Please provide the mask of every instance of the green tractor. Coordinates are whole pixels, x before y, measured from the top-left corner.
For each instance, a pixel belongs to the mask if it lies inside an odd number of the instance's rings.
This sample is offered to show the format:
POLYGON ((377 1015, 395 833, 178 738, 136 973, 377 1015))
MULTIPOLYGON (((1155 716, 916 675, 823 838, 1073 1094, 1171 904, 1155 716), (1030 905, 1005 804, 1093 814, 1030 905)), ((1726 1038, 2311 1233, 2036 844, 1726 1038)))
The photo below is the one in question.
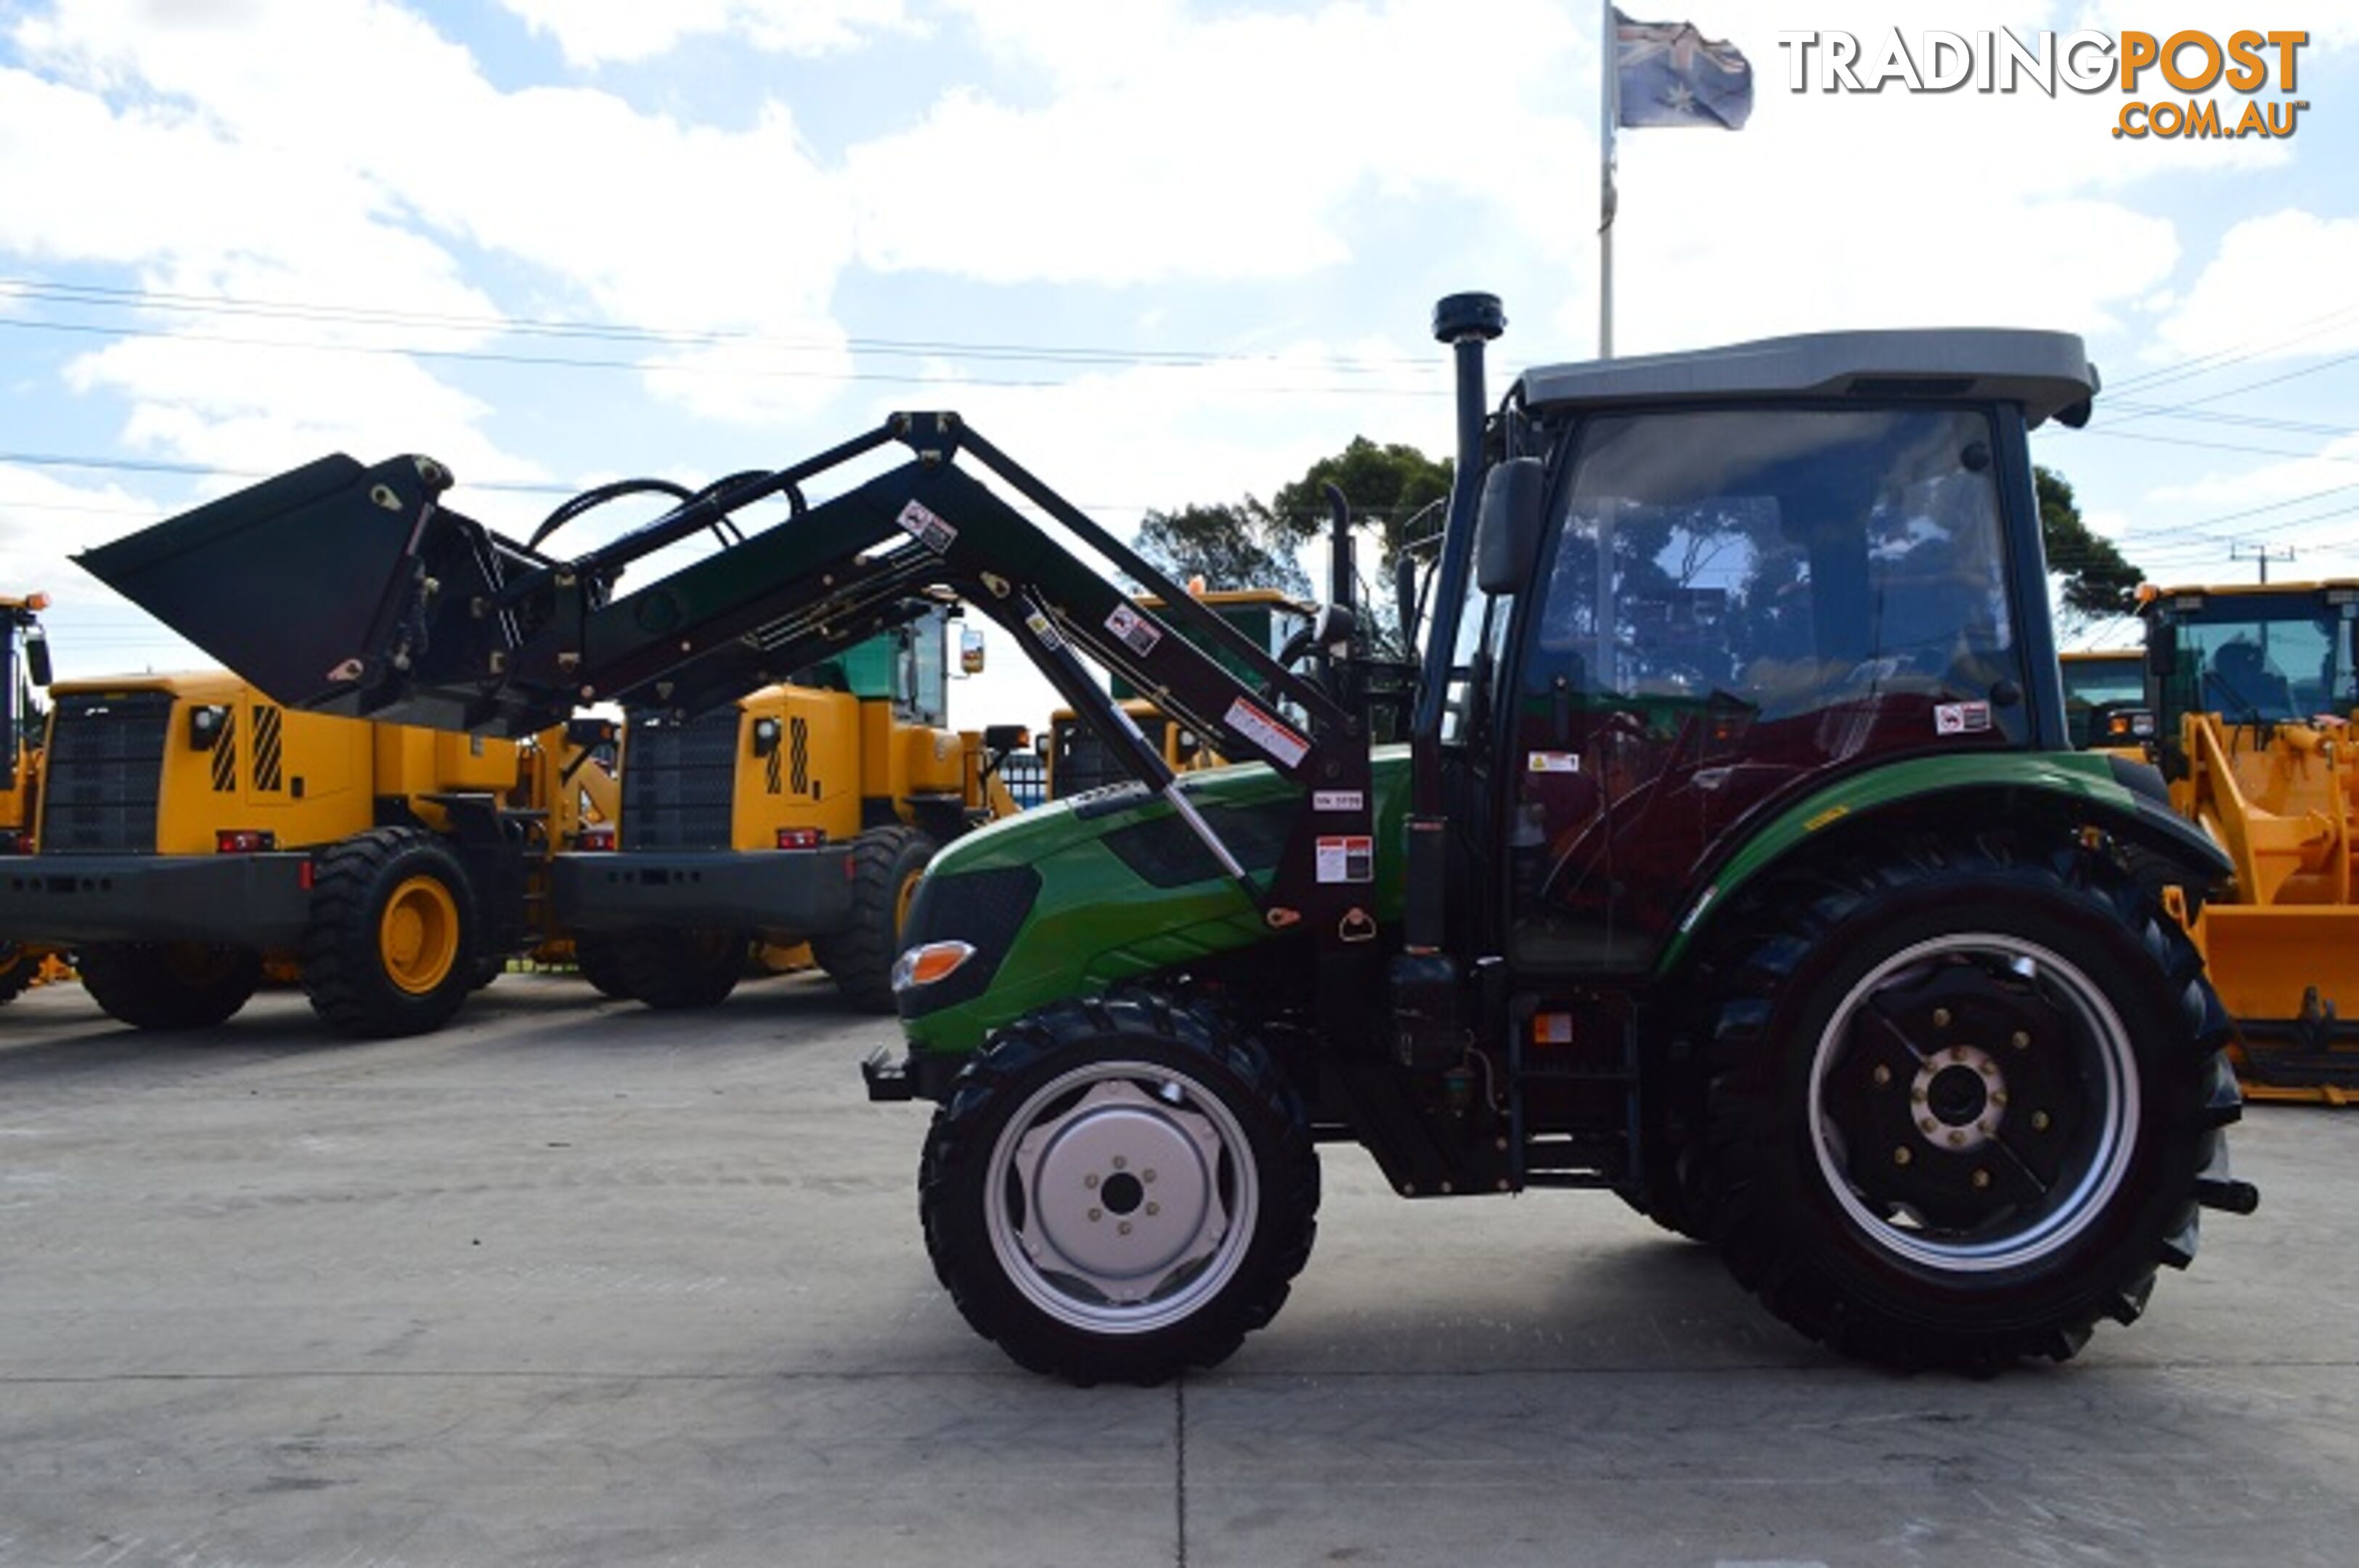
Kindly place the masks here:
POLYGON ((498 731, 655 683, 692 707, 873 629, 915 588, 946 588, 1016 634, 1128 778, 990 826, 943 849, 916 892, 894 979, 908 1049, 865 1064, 872 1098, 933 1101, 919 1175, 925 1246, 960 1312, 1021 1365, 1075 1380, 1156 1380, 1222 1359, 1275 1315, 1312 1250, 1322 1142, 1362 1143, 1404 1197, 1604 1188, 1678 1234, 1710 1240, 1742 1282, 1803 1335, 1880 1363, 1980 1369, 2075 1353, 2099 1321, 2139 1316, 2159 1268, 2192 1260, 2200 1206, 2249 1212, 2257 1195, 2229 1176, 2222 1130, 2240 1113, 2221 1010, 2193 950, 2129 868, 2158 856, 2205 885, 2225 866, 2143 763, 2069 748, 2026 432, 2086 417, 2097 380, 2075 338, 1995 330, 1842 333, 1529 371, 1491 408, 1484 348, 1505 326, 1496 299, 1470 294, 1436 308, 1458 364, 1458 484, 1437 551, 1394 584, 1422 654, 1408 670, 1373 656, 1339 505, 1332 598, 1294 665, 1237 633, 951 414, 909 415, 799 465, 728 481, 592 557, 544 560, 439 504, 439 466, 329 459, 86 557, 99 574, 288 701, 498 731), (622 565, 754 502, 785 493, 796 515, 661 581, 623 592, 622 565), (1114 674, 1241 765, 1177 776, 1080 660, 1114 674), (358 621, 256 623, 277 558, 344 588, 358 621), (897 440, 908 462, 818 504, 800 492, 819 473, 897 440), (1372 694, 1408 690, 1407 742, 1372 745, 1372 694), (1158 605, 1134 603, 1049 525, 1143 583, 1158 605))

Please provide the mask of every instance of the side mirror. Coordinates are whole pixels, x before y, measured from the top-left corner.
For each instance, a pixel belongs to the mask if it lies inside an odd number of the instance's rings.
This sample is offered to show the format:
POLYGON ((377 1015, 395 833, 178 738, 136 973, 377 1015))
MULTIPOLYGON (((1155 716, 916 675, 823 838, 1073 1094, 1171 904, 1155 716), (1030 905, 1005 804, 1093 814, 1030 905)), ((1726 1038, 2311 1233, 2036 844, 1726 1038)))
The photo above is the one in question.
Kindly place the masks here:
POLYGON ((38 625, 27 628, 24 639, 24 649, 28 677, 34 686, 46 689, 51 683, 53 672, 50 654, 43 631, 38 625))
POLYGON ((1542 535, 1545 470, 1539 459, 1511 459, 1495 465, 1485 477, 1477 515, 1474 550, 1477 587, 1486 594, 1521 593, 1530 589, 1542 535))
POLYGON ((2146 666, 2149 674, 2159 680, 2167 680, 2177 672, 2177 645, 2172 627, 2166 622, 2157 621, 2149 622, 2146 650, 2146 666))
POLYGON ((1002 755, 1029 749, 1032 742, 1027 727, 1019 724, 987 725, 984 732, 984 747, 986 752, 1002 755))
POLYGON ((752 729, 751 741, 754 756, 766 758, 777 751, 781 737, 781 725, 776 718, 766 717, 756 719, 752 729))
POLYGON ((960 668, 964 675, 971 676, 982 674, 985 667, 985 651, 984 634, 978 628, 962 628, 960 634, 960 668))

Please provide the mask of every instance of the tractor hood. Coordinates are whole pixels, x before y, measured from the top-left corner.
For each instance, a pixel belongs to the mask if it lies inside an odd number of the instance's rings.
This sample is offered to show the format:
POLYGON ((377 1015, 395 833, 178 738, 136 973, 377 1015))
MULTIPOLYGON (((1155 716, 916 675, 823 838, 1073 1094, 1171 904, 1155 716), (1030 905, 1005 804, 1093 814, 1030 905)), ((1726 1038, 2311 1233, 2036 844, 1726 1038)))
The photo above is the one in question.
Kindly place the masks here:
MULTIPOLYGON (((903 927, 905 951, 940 942, 964 942, 973 950, 955 969, 930 983, 903 986, 897 996, 906 1032, 919 1051, 961 1053, 977 1048, 990 1031, 1058 998, 1098 993, 1123 980, 1175 968, 1264 941, 1303 939, 1269 929, 1256 901, 1228 875, 1172 805, 1136 784, 1093 791, 1002 820, 961 838, 935 857, 903 927)), ((1180 788, 1244 867, 1256 897, 1266 890, 1289 835, 1305 810, 1301 790, 1259 763, 1190 774, 1180 788)), ((1375 868, 1372 912, 1381 924, 1395 922, 1400 914, 1402 824, 1409 790, 1408 747, 1381 747, 1374 755, 1375 868)))

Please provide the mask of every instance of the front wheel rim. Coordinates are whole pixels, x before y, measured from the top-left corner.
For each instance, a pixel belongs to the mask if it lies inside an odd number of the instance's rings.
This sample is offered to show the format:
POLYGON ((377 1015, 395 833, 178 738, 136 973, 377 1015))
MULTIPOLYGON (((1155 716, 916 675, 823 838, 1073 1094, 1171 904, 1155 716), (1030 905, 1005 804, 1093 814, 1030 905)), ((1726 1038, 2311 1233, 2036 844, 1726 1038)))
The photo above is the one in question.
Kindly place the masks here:
POLYGON ((420 873, 399 883, 387 900, 379 923, 379 949, 387 979, 402 992, 417 997, 432 993, 447 979, 456 963, 459 947, 459 920, 456 902, 449 889, 437 878, 420 873))
POLYGON ((1027 1097, 1001 1130, 988 1162, 983 1192, 989 1244, 1003 1273, 1033 1305, 1066 1326, 1103 1335, 1141 1335, 1169 1326, 1202 1310, 1236 1277, 1255 1229, 1261 1198, 1257 1168, 1243 1127, 1226 1105, 1184 1072, 1135 1061, 1097 1063, 1064 1073, 1027 1097))
POLYGON ((1810 1067, 1809 1135, 1818 1171, 1844 1217, 1872 1246, 1916 1265, 1944 1272, 1992 1273, 2033 1264, 2072 1244, 2107 1212, 2126 1182, 2139 1136, 2138 1068, 2128 1032, 2104 991, 2076 966, 2043 946, 2007 934, 1964 933, 1921 941, 1882 960, 1851 988, 1822 1030, 1810 1067))

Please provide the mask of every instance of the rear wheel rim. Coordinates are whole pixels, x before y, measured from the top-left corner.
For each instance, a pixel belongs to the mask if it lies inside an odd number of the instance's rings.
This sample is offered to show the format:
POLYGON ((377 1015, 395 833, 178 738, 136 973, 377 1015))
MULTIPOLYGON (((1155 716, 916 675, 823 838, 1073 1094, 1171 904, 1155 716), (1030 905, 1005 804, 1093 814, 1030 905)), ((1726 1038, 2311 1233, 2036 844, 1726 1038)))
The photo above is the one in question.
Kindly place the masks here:
POLYGON ((2035 1264, 2069 1247, 2108 1212, 2126 1182, 2139 1139, 2138 1067, 2129 1033, 2104 991, 2079 968, 2043 946, 2004 933, 1960 933, 1916 944, 1881 961, 1849 990, 1822 1030, 1810 1069, 1809 1136, 1818 1172, 1847 1223, 1872 1246, 1911 1264, 1947 1273, 1990 1274, 2035 1264))
POLYGON ((1259 1173, 1243 1127, 1226 1106, 1186 1074, 1138 1061, 1095 1063, 1061 1075, 1027 1098, 1002 1129, 988 1162, 983 1193, 989 1245, 1007 1279, 1034 1306, 1066 1326, 1101 1335, 1143 1335, 1180 1323, 1207 1306, 1237 1276, 1258 1219, 1259 1173))
POLYGON ((378 926, 379 950, 386 976, 397 989, 416 997, 432 993, 450 977, 459 954, 459 919, 456 900, 440 879, 421 873, 400 881, 387 900, 378 926))

